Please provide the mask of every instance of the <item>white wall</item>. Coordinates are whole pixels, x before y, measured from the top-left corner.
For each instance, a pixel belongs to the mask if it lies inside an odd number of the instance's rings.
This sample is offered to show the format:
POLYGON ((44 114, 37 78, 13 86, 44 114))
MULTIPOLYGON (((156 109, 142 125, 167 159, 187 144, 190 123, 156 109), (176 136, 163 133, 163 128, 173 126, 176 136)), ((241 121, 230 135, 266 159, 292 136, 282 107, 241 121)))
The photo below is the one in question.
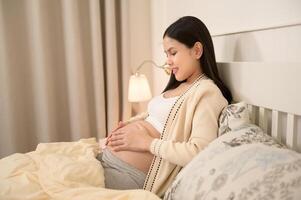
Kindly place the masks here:
MULTIPOLYGON (((128 41, 125 41, 125 45, 127 49, 128 61, 133 73, 144 60, 148 60, 152 59, 152 55, 151 40, 152 37, 151 32, 151 8, 150 10, 151 5, 150 0, 124 0, 121 2, 127 5, 128 30, 129 30, 128 36, 128 41)), ((139 103, 132 103, 132 115, 136 115, 135 114, 145 110, 147 106, 147 102, 143 102, 139 103)), ((147 65, 146 65, 141 69, 141 73, 145 74, 149 80, 152 80, 152 67, 147 65)), ((128 85, 128 82, 124 83, 128 85)))
MULTIPOLYGON (((130 31, 129 38, 130 64, 134 72, 144 59, 151 59, 152 56, 151 51, 151 38, 152 38, 150 30, 152 29, 150 25, 151 21, 150 16, 151 18, 150 11, 151 13, 150 6, 150 0, 128 0, 129 16, 129 29, 130 31)), ((143 68, 142 71, 149 73, 151 67, 149 68, 143 68)))
MULTIPOLYGON (((167 26, 180 17, 186 15, 192 15, 201 19, 207 26, 213 38, 217 62, 249 61, 260 62, 301 62, 301 11, 301 1, 297 0, 255 0, 251 1, 243 0, 230 0, 226 1, 214 0, 152 0, 151 3, 152 24, 151 22, 152 40, 152 49, 153 59, 158 62, 164 62, 165 58, 163 53, 162 40, 162 35, 167 26)), ((168 79, 164 74, 157 70, 153 70, 153 90, 155 94, 159 94, 164 87, 168 79)))
POLYGON ((218 62, 225 62, 232 61, 237 62, 241 61, 246 62, 300 62, 301 60, 300 52, 301 48, 301 25, 271 29, 267 30, 255 31, 213 37, 215 47, 216 57, 218 62))

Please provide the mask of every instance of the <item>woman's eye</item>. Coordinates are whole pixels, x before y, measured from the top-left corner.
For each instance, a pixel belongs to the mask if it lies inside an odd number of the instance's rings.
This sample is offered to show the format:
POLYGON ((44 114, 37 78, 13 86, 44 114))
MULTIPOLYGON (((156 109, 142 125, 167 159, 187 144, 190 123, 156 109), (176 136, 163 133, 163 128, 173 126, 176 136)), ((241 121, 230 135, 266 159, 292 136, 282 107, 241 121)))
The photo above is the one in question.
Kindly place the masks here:
POLYGON ((166 57, 170 56, 174 56, 178 53, 176 52, 172 52, 170 53, 165 53, 166 57))

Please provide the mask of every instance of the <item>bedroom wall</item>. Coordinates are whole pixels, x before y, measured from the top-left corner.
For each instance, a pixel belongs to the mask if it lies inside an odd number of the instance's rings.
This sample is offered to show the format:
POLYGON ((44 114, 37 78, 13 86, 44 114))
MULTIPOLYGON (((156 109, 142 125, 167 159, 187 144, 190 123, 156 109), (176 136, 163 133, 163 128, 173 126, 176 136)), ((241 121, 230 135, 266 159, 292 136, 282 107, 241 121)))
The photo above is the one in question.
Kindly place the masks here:
MULTIPOLYGON (((123 0, 120 2, 127 6, 128 28, 129 32, 128 35, 128 39, 125 43, 127 50, 126 56, 128 56, 127 60, 131 68, 133 73, 134 73, 137 68, 144 60, 148 60, 152 59, 151 37, 151 25, 150 27, 151 21, 151 0, 123 0)), ((132 103, 132 116, 139 112, 146 109, 147 102, 142 102, 140 103, 132 103)), ((146 65, 141 68, 141 73, 145 74, 151 81, 153 77, 152 66, 146 65)), ((128 82, 124 83, 128 85, 128 82)))
MULTIPOLYGON (((180 17, 186 15, 192 15, 201 19, 207 26, 212 36, 215 48, 217 62, 254 62, 283 63, 283 70, 291 63, 300 63, 301 68, 301 11, 301 1, 295 0, 267 0, 263 1, 259 0, 248 1, 234 0, 223 1, 215 0, 151 0, 151 26, 152 50, 153 60, 159 63, 165 63, 165 56, 163 52, 162 41, 162 35, 167 26, 180 17)), ((154 94, 158 94, 162 91, 168 80, 167 76, 159 70, 153 68, 152 89, 154 94)), ((296 128, 298 131, 298 143, 301 144, 301 120, 299 116, 296 120, 296 128)), ((285 122, 285 118, 281 116, 281 120, 285 122)))
MULTIPOLYGON (((189 0, 185 1, 179 0, 153 0, 151 3, 151 13, 152 49, 153 59, 158 62, 164 62, 165 58, 162 45, 162 34, 168 25, 180 17, 186 15, 192 15, 200 18, 207 26, 213 38, 217 62, 301 62, 300 49, 301 51, 301 1, 295 0, 268 0, 262 1, 258 0, 250 1, 231 0, 227 1, 211 0, 189 0)), ((153 85, 154 94, 159 94, 164 85, 161 80, 167 81, 168 77, 156 70, 152 70, 154 74, 153 85)))

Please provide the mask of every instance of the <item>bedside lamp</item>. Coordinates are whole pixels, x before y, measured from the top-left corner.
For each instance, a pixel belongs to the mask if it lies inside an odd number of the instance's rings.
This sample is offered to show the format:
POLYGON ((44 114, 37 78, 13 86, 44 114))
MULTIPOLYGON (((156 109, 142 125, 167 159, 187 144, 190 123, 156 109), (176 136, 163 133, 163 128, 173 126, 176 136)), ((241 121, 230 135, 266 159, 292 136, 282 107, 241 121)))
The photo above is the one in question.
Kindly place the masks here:
POLYGON ((139 71, 145 64, 150 63, 154 66, 163 69, 166 73, 166 74, 170 75, 171 72, 169 67, 167 64, 161 65, 157 65, 154 61, 150 60, 144 60, 139 66, 133 76, 132 74, 129 81, 128 100, 130 102, 140 102, 149 100, 152 96, 149 84, 147 79, 145 75, 144 74, 140 74, 139 71))

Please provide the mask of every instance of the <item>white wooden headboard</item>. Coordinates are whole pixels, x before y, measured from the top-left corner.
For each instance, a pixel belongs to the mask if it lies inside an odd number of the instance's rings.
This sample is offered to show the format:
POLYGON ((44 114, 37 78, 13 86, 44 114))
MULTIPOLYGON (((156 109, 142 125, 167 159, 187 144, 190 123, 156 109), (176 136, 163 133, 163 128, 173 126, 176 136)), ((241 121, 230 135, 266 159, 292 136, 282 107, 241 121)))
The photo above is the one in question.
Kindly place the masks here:
POLYGON ((248 105, 251 115, 250 117, 252 122, 261 127, 264 131, 296 151, 301 152, 301 63, 276 63, 254 62, 228 62, 226 63, 218 63, 219 72, 222 78, 230 89, 233 95, 234 102, 245 101, 248 105))

